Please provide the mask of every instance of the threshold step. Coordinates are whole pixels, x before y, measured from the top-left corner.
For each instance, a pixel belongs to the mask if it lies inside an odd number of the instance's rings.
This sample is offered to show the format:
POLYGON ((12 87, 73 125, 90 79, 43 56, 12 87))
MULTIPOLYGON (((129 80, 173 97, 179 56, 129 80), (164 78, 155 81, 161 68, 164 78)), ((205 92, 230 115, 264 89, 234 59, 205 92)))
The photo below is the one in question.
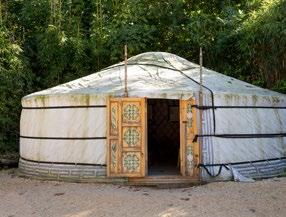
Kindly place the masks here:
POLYGON ((189 177, 177 176, 146 176, 148 177, 136 178, 128 178, 128 184, 133 185, 148 186, 167 187, 182 187, 198 185, 203 184, 200 180, 189 177))

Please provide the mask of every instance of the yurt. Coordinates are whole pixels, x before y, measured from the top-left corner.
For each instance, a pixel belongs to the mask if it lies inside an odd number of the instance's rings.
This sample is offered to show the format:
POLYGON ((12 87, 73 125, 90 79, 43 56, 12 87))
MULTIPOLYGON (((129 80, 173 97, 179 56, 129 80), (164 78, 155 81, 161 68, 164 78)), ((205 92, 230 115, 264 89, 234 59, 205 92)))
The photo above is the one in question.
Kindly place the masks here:
POLYGON ((22 100, 22 109, 20 127, 20 150, 19 171, 26 176, 60 180, 114 182, 133 182, 145 180, 168 179, 172 178, 188 180, 190 182, 204 182, 222 180, 246 180, 283 175, 286 171, 286 95, 261 88, 202 67, 202 82, 200 82, 200 66, 173 54, 161 52, 148 52, 130 58, 125 62, 113 65, 98 72, 61 85, 25 96, 22 100))

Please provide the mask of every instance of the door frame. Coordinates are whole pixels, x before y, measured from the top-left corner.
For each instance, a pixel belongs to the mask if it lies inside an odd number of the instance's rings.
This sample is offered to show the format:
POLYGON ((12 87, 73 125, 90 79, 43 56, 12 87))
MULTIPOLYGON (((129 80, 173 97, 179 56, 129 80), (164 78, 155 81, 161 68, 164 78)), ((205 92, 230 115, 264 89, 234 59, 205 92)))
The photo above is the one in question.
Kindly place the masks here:
MULTIPOLYGON (((107 162, 107 177, 148 177, 148 170, 148 123, 147 125, 148 117, 147 111, 148 106, 148 102, 147 98, 108 98, 107 107, 107 151, 106 156, 107 162), (117 146, 119 147, 119 151, 122 151, 122 145, 119 144, 122 139, 122 129, 119 129, 118 134, 118 138, 111 135, 111 102, 118 102, 120 105, 118 109, 118 114, 122 115, 122 102, 133 102, 138 101, 142 102, 141 112, 142 126, 142 156, 144 157, 139 158, 144 161, 140 163, 141 170, 140 174, 127 174, 127 175, 122 172, 122 164, 120 164, 117 170, 120 172, 116 173, 111 171, 111 146, 110 142, 117 139, 118 141, 117 146)), ((182 176, 188 176, 196 180, 200 180, 200 169, 198 166, 201 159, 200 151, 200 146, 199 141, 193 141, 194 137, 198 134, 198 126, 197 119, 198 121, 197 111, 195 107, 196 102, 195 98, 191 98, 187 100, 179 100, 179 113, 180 137, 179 154, 180 172, 182 176), (192 114, 192 118, 188 117, 188 112, 192 114), (191 123, 191 128, 186 126, 191 123), (189 168, 190 164, 192 166, 191 169, 189 168)), ((117 121, 119 126, 122 127, 122 117, 119 117, 117 121)), ((121 155, 116 155, 121 158, 121 155)))

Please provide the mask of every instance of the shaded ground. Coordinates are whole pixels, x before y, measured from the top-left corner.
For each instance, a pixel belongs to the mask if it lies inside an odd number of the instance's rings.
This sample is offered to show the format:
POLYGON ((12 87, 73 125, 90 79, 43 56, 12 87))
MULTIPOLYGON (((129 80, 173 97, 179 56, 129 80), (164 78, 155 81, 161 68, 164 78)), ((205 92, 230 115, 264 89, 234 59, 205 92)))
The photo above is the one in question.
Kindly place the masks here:
POLYGON ((18 167, 19 155, 19 153, 9 153, 5 154, 0 154, 0 171, 3 168, 14 168, 18 167))
POLYGON ((241 183, 227 182, 213 183, 202 186, 188 188, 174 189, 162 189, 139 187, 134 187, 105 184, 85 184, 32 180, 17 177, 13 174, 13 170, 0 171, 0 217, 81 217, 94 216, 98 217, 105 216, 136 216, 140 217, 144 216, 153 217, 185 216, 214 217, 257 216, 262 217, 286 216, 286 178, 277 178, 260 181, 253 183, 241 183))

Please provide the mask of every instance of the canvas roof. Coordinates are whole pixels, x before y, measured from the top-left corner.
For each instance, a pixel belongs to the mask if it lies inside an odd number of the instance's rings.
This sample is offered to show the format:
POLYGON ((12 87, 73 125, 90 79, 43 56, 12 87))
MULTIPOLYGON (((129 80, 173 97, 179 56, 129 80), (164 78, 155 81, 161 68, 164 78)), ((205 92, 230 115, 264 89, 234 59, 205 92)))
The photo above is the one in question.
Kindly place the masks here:
MULTIPOLYGON (((179 98, 187 92, 199 92, 199 65, 190 62, 185 59, 173 54, 162 52, 146 52, 128 59, 128 86, 129 96, 135 96, 156 97, 161 98, 165 95, 171 95, 179 98)), ((68 94, 103 94, 117 96, 122 96, 124 93, 124 63, 122 62, 106 68, 100 71, 73 81, 45 90, 28 95, 25 98, 41 95, 68 94)), ((285 97, 285 95, 261 88, 239 80, 203 67, 203 85, 213 91, 213 93, 223 94, 252 95, 275 96, 285 97)))

